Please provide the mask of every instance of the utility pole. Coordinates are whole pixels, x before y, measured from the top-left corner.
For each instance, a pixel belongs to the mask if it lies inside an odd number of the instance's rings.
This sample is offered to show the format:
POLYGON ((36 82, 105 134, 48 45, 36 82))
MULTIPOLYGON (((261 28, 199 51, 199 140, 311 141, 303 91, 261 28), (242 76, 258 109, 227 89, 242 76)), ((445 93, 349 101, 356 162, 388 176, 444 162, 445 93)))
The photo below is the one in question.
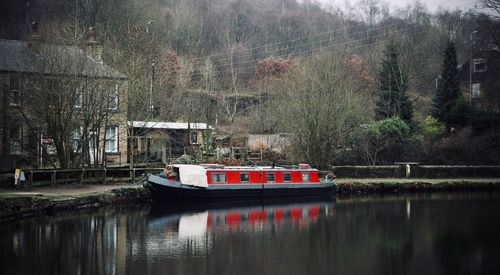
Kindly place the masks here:
MULTIPOLYGON (((148 110, 150 114, 150 119, 154 118, 153 117, 154 111, 153 101, 152 103, 154 85, 155 65, 155 59, 151 60, 151 73, 150 82, 149 101, 148 110)), ((150 46, 152 42, 152 32, 150 32, 150 25, 156 22, 153 20, 151 20, 147 22, 147 26, 146 31, 149 41, 150 46)))
POLYGON ((150 118, 154 117, 153 116, 154 110, 153 101, 152 103, 153 91, 154 82, 155 72, 155 60, 153 60, 151 64, 151 76, 149 100, 149 104, 150 118))
POLYGON ((479 31, 477 30, 475 30, 470 33, 470 38, 469 57, 469 88, 470 102, 472 106, 473 103, 472 98, 473 100, 472 93, 473 93, 472 86, 472 72, 473 68, 472 51, 473 39, 473 35, 479 31))

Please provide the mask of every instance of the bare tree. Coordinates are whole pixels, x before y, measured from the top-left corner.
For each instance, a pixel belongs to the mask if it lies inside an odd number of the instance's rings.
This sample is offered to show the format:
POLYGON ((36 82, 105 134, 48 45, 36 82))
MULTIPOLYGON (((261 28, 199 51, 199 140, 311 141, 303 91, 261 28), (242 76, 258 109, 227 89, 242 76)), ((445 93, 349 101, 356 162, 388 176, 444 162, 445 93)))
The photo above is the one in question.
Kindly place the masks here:
POLYGON ((25 94, 22 109, 23 114, 32 128, 40 128, 53 142, 57 161, 51 164, 62 168, 77 167, 84 163, 91 164, 103 164, 104 159, 103 154, 105 139, 105 131, 111 111, 117 104, 117 91, 112 88, 108 79, 115 77, 102 66, 89 59, 82 49, 72 46, 61 46, 50 44, 32 45, 38 53, 38 57, 33 65, 36 73, 27 79, 31 91, 25 94))
POLYGON ((174 10, 170 26, 165 26, 171 30, 169 35, 172 48, 180 55, 188 55, 192 53, 196 53, 200 45, 202 28, 201 27, 201 21, 191 1, 180 1, 176 6, 174 10))
POLYGON ((252 74, 251 63, 248 59, 249 54, 247 50, 243 45, 232 40, 228 30, 223 30, 222 36, 224 37, 226 54, 220 61, 219 68, 229 79, 222 77, 223 82, 228 81, 229 83, 225 85, 226 90, 219 90, 217 94, 218 103, 220 110, 221 118, 223 118, 229 127, 228 133, 230 141, 231 148, 233 144, 233 138, 237 131, 235 123, 237 116, 245 111, 246 107, 242 103, 245 97, 243 91, 240 91, 240 87, 247 81, 249 80, 252 74))
POLYGON ((500 0, 482 0, 482 3, 484 7, 492 10, 496 12, 496 15, 493 16, 498 17, 496 18, 500 17, 500 0))
POLYGON ((350 146, 349 141, 352 135, 366 117, 370 115, 370 108, 356 82, 347 72, 343 56, 333 56, 323 57, 309 61, 302 65, 296 73, 290 74, 279 90, 279 98, 275 106, 279 111, 278 121, 283 129, 294 137, 296 150, 299 159, 307 161, 313 165, 325 167, 333 162, 337 148, 344 148, 350 146))

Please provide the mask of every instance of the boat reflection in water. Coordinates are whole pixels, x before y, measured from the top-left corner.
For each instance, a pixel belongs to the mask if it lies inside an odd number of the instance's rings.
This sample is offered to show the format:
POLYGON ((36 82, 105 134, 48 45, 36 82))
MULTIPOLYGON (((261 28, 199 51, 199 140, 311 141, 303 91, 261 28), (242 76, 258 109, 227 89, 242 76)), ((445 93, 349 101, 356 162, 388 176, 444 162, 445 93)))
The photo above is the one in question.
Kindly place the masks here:
POLYGON ((333 215, 333 209, 334 205, 332 200, 298 203, 277 203, 261 202, 248 203, 244 206, 229 207, 222 205, 200 205, 194 210, 174 212, 163 205, 157 205, 151 209, 148 227, 148 232, 155 232, 156 236, 148 248, 150 254, 174 256, 185 255, 187 251, 199 255, 205 255, 212 245, 215 237, 225 236, 237 234, 245 234, 264 233, 284 231, 296 231, 305 230, 313 224, 317 223, 320 218, 333 215))

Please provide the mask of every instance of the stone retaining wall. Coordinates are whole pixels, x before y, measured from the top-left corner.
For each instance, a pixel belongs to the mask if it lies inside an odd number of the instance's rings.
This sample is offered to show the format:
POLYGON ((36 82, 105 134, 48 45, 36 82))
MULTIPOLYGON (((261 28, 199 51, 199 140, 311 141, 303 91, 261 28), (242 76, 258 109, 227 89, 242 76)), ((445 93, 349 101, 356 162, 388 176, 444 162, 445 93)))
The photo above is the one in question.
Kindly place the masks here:
POLYGON ((330 168, 334 171, 338 178, 431 178, 429 179, 438 178, 500 178, 500 166, 464 166, 456 165, 452 166, 444 165, 420 165, 417 163, 401 163, 397 165, 379 166, 333 166, 330 168))
POLYGON ((346 196, 368 194, 374 194, 378 193, 383 194, 405 193, 426 192, 442 192, 471 191, 500 191, 500 181, 488 181, 477 182, 469 181, 444 181, 433 184, 428 182, 418 181, 401 183, 393 182, 383 182, 383 180, 375 183, 359 183, 354 181, 350 183, 343 183, 337 184, 337 194, 340 196, 346 196))
POLYGON ((106 205, 125 203, 134 203, 147 202, 151 201, 149 190, 140 186, 130 186, 128 187, 122 187, 114 188, 102 193, 82 194, 74 196, 43 196, 35 194, 12 195, 0 197, 0 222, 10 221, 30 217, 55 213, 55 212, 68 211, 89 208, 97 208, 106 205))

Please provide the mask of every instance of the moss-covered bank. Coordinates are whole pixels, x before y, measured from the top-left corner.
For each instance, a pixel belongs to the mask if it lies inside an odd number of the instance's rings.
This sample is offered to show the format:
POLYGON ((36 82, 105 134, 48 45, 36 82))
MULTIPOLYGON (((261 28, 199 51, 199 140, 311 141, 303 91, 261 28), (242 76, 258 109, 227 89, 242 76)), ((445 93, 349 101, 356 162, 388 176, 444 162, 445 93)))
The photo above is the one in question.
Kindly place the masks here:
POLYGON ((121 186, 113 187, 103 191, 93 192, 73 192, 69 194, 64 193, 52 195, 37 193, 27 193, 8 192, 0 193, 0 222, 10 221, 23 218, 49 214, 57 212, 91 208, 98 208, 105 205, 128 203, 150 202, 150 196, 149 191, 138 184, 133 186, 121 186))

